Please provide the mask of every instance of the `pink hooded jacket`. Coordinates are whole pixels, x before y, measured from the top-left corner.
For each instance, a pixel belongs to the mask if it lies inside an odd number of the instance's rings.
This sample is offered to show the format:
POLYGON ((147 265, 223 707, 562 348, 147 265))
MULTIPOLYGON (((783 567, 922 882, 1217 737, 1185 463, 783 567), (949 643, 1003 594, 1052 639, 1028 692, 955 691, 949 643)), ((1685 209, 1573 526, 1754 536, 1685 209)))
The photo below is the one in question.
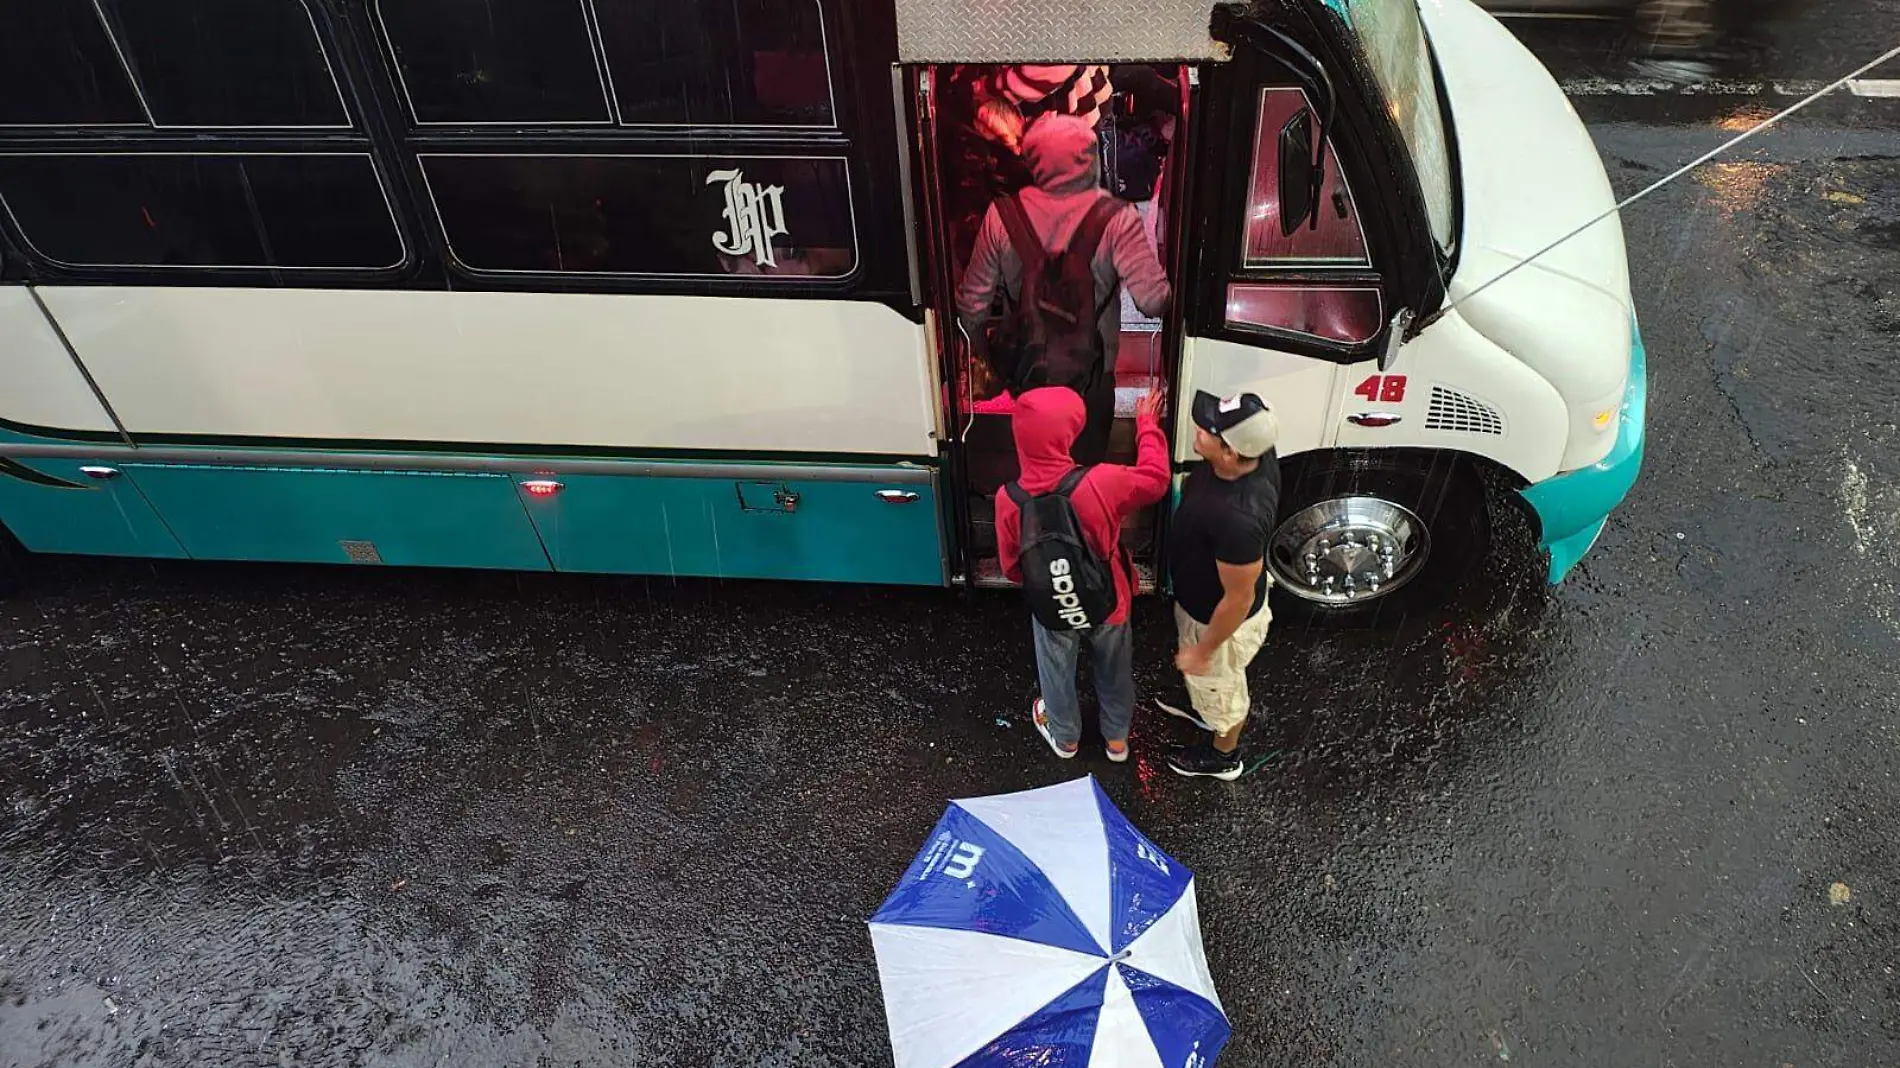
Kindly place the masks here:
MULTIPOLYGON (((1116 579, 1117 605, 1107 624, 1127 623, 1136 581, 1119 549, 1122 521, 1129 515, 1160 500, 1170 484, 1166 437, 1154 418, 1137 419, 1137 459, 1135 465, 1103 464, 1092 467, 1070 498, 1090 549, 1111 562, 1116 579)), ((1086 421, 1084 401, 1076 392, 1063 386, 1028 390, 1019 397, 1012 421, 1020 469, 1019 483, 1030 495, 1049 491, 1075 466, 1069 454, 1086 421)), ((1005 576, 1020 583, 1020 512, 1005 487, 996 494, 996 522, 1000 560, 1005 576)))

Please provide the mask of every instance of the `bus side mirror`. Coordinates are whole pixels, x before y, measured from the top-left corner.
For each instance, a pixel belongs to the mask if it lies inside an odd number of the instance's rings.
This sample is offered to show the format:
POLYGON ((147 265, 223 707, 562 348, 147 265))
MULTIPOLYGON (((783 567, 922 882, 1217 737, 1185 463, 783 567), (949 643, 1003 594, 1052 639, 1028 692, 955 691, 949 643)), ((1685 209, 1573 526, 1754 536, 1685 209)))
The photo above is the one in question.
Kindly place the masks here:
POLYGON ((1411 309, 1401 308, 1395 314, 1388 326, 1379 358, 1378 367, 1382 373, 1391 370, 1403 345, 1412 335, 1412 326, 1415 316, 1411 309))
POLYGON ((1290 236, 1305 223, 1316 226, 1319 207, 1317 192, 1323 185, 1323 157, 1316 152, 1316 140, 1311 109, 1302 108, 1283 126, 1278 139, 1278 191, 1282 236, 1290 236))

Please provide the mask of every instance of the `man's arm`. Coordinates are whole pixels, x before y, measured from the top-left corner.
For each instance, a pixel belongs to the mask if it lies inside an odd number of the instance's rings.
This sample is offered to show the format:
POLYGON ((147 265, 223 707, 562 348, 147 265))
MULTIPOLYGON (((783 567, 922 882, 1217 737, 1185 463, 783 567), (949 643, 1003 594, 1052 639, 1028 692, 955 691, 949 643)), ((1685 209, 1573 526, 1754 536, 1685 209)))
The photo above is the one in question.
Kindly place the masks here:
POLYGON ((997 288, 1001 283, 1001 251, 1008 243, 1007 232, 996 207, 992 203, 984 219, 956 295, 958 321, 973 354, 980 358, 987 357, 987 335, 985 327, 997 288))
POLYGON ((1222 587, 1223 595, 1198 644, 1181 650, 1177 655, 1177 665, 1185 674, 1198 675, 1206 673, 1212 655, 1248 618, 1254 603, 1257 585, 1264 566, 1264 557, 1249 564, 1231 564, 1217 560, 1217 569, 1222 587))
POLYGON ((1140 218, 1133 206, 1116 213, 1108 232, 1111 261, 1137 308, 1146 317, 1161 318, 1167 310, 1171 299, 1171 289, 1163 267, 1141 224, 1140 218))

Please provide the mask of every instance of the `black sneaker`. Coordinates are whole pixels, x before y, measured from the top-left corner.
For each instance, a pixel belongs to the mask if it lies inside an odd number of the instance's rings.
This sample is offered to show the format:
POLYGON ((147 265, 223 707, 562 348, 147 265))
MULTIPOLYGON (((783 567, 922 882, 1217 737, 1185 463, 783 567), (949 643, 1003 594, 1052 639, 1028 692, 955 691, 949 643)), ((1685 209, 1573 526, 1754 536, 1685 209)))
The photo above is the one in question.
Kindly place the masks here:
POLYGON ((1166 698, 1150 698, 1150 704, 1165 714, 1182 719, 1209 733, 1217 733, 1194 712, 1188 699, 1183 695, 1166 698))
POLYGON ((1222 753, 1206 742, 1197 745, 1179 748, 1168 754, 1166 764, 1177 774, 1190 777, 1211 777, 1230 782, 1239 778, 1245 768, 1238 750, 1231 753, 1222 753))

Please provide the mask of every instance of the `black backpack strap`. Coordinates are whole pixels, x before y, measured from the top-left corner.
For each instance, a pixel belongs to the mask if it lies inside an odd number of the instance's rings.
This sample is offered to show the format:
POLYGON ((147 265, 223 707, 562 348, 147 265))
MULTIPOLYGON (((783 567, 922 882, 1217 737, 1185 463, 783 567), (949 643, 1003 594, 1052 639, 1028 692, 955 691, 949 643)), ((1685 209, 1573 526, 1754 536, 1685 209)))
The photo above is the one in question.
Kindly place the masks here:
POLYGON ((1044 494, 1031 495, 1021 485, 1019 481, 1006 484, 1005 489, 1011 500, 1021 508, 1027 505, 1037 497, 1052 495, 1070 496, 1091 468, 1085 466, 1071 469, 1051 490, 1044 494))
POLYGON ((1069 251, 1074 253, 1091 262, 1108 226, 1118 211, 1124 206, 1123 202, 1112 196, 1104 194, 1091 207, 1080 223, 1069 243, 1069 251))
POLYGON ((998 199, 995 203, 1012 245, 1024 269, 1025 277, 1040 270, 1047 254, 1033 228, 1018 198, 1014 194, 998 199))
MULTIPOLYGON (((1084 260, 1092 265, 1094 256, 1107 228, 1125 205, 1123 201, 1111 195, 1103 194, 1084 217, 1071 241, 1071 248, 1081 254, 1084 260)), ((1096 313, 1098 317, 1119 299, 1121 285, 1112 288, 1105 298, 1096 308, 1096 313)))

